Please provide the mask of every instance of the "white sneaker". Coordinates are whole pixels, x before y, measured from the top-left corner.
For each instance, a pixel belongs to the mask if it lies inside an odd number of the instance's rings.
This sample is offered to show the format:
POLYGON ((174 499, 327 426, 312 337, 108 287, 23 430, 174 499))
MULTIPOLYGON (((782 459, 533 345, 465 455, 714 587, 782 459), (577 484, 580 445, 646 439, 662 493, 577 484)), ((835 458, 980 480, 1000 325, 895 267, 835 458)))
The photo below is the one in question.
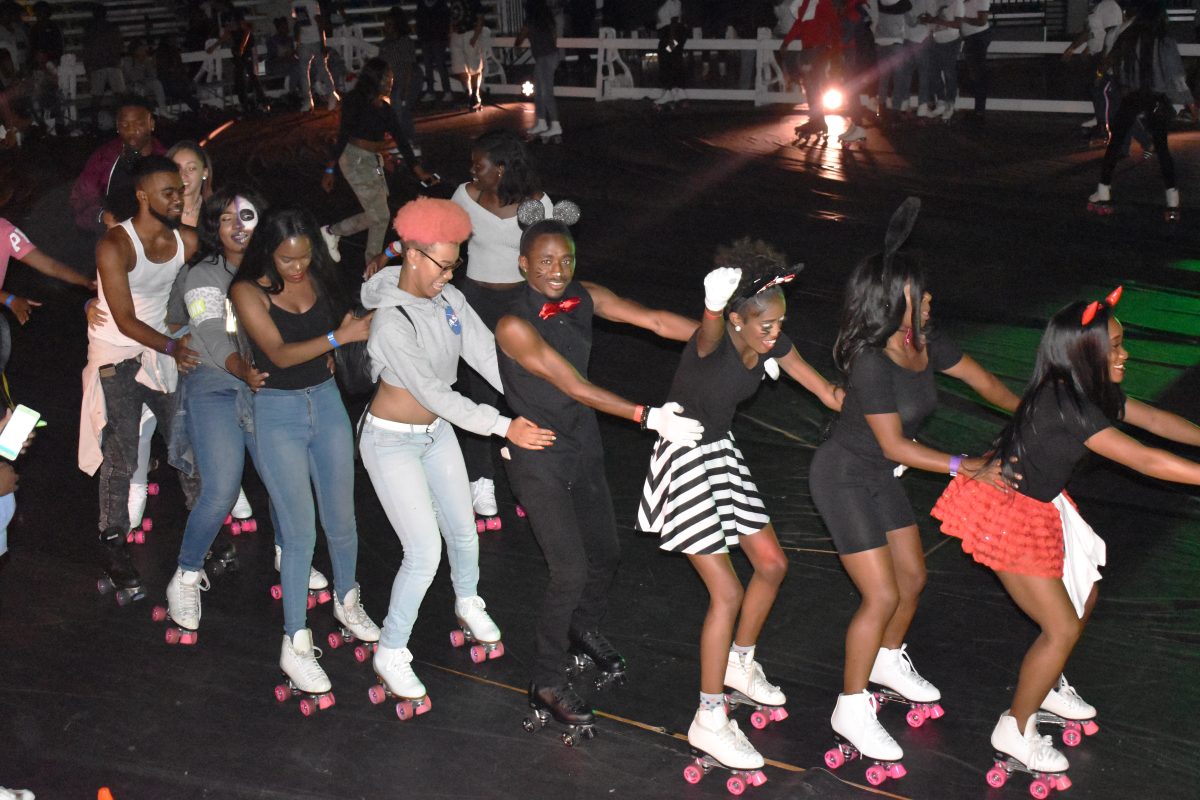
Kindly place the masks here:
POLYGON ((1074 688, 1067 682, 1065 675, 1061 675, 1057 687, 1051 690, 1041 705, 1041 710, 1047 711, 1067 720, 1081 721, 1094 719, 1097 714, 1095 707, 1083 700, 1074 688))
POLYGON ((687 99, 685 92, 682 88, 676 87, 671 90, 672 99, 676 102, 681 102, 687 99))
POLYGON ((1019 761, 1032 771, 1054 773, 1065 772, 1069 766, 1068 759, 1051 745, 1051 737, 1039 735, 1036 726, 1036 715, 1030 715, 1024 733, 1019 730, 1015 719, 1006 711, 1000 718, 991 736, 991 744, 994 749, 1019 761))
POLYGON ((927 103, 919 103, 916 113, 916 116, 920 118, 930 118, 936 116, 937 112, 929 107, 927 103))
POLYGON ((1111 202, 1111 186, 1102 183, 1097 185, 1097 190, 1088 199, 1090 203, 1107 203, 1111 202))
POLYGON ((501 638, 501 632, 486 611, 486 605, 482 598, 478 596, 456 599, 454 610, 459 624, 467 629, 475 640, 482 643, 498 642, 501 638))
POLYGON ((495 496, 494 482, 490 479, 480 478, 470 484, 473 509, 476 514, 483 517, 491 517, 499 514, 495 496))
POLYGON ((940 691, 918 673, 906 651, 906 643, 899 649, 880 648, 870 674, 870 681, 892 690, 913 702, 924 703, 935 703, 941 700, 940 691))
POLYGON ((201 617, 201 592, 209 590, 210 586, 205 570, 186 571, 178 567, 166 590, 170 619, 179 627, 194 631, 198 629, 201 617))
POLYGON ((283 637, 280 662, 280 667, 299 691, 311 694, 322 694, 331 691, 331 684, 326 674, 317 661, 321 654, 321 650, 313 646, 312 631, 306 628, 299 631, 290 639, 285 634, 283 637))
POLYGON ((239 496, 232 509, 231 514, 235 519, 247 519, 253 516, 252 508, 245 494, 244 489, 239 489, 239 496))
POLYGON ((431 92, 425 92, 420 99, 421 102, 431 102, 436 99, 435 95, 431 92))
POLYGON ((361 604, 359 587, 355 586, 347 594, 344 602, 339 601, 335 592, 333 600, 333 614, 336 620, 362 642, 370 643, 379 641, 380 635, 380 629, 368 616, 361 604))
POLYGON ((530 135, 536 135, 548 130, 548 125, 545 119, 538 118, 535 123, 527 132, 530 135))
POLYGON ((724 685, 740 692, 756 702, 764 705, 781 706, 786 703, 786 697, 780 688, 769 683, 766 679, 760 664, 754 658, 754 649, 749 652, 739 653, 731 650, 728 656, 727 667, 724 679, 724 685))
POLYGON ((540 135, 542 139, 551 139, 555 137, 561 137, 563 132, 561 125, 558 121, 553 121, 546 131, 540 135))
POLYGON ((320 228, 321 234, 330 256, 334 262, 340 262, 341 258, 339 247, 340 236, 334 233, 330 230, 330 226, 327 225, 320 228))
POLYGON ((664 105, 675 101, 675 100, 672 90, 663 90, 659 97, 653 101, 655 105, 664 105))
POLYGON ((838 141, 842 143, 849 143, 866 140, 866 132, 861 126, 853 125, 850 128, 838 136, 838 141))
POLYGON ((831 718, 831 725, 834 731, 850 742, 865 758, 883 761, 900 761, 903 757, 903 750, 877 720, 875 698, 865 690, 859 693, 850 695, 840 694, 831 718))
POLYGON ((756 770, 764 767, 764 759, 739 729, 736 722, 728 719, 724 705, 719 705, 711 709, 698 709, 688 732, 688 741, 691 746, 710 755, 722 764, 732 769, 745 770, 756 770))
MULTIPOLYGON (((310 567, 310 574, 307 588, 311 591, 320 591, 328 588, 329 583, 326 577, 314 567, 310 567)), ((276 572, 280 571, 281 547, 276 544, 274 548, 275 550, 275 557, 274 564, 276 572)))
POLYGON ((0 787, 0 800, 35 800, 35 795, 31 790, 15 789, 8 789, 4 787, 0 787))
POLYGON ((411 666, 413 656, 407 648, 388 648, 380 646, 375 653, 373 661, 374 670, 385 683, 389 692, 398 697, 413 700, 424 698, 427 694, 425 687, 417 677, 411 666))

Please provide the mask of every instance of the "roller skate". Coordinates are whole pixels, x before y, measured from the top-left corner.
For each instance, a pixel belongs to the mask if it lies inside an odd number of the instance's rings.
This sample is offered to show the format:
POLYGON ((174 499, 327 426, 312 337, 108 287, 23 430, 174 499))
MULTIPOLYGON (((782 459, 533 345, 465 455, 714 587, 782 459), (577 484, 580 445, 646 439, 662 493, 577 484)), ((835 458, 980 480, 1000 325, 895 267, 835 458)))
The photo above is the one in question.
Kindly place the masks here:
MULTIPOLYGON (((129 518, 132 526, 126 537, 127 544, 144 544, 148 534, 153 528, 153 520, 145 513, 148 502, 148 497, 159 495, 161 488, 157 482, 140 482, 130 481, 128 506, 129 510, 129 518), (136 520, 141 520, 136 525, 132 522, 136 520)), ((157 462, 153 461, 146 470, 151 471, 157 468, 157 462)))
POLYGON ((293 637, 283 636, 280 663, 285 682, 276 686, 274 692, 276 699, 281 703, 294 696, 300 697, 300 711, 306 717, 331 707, 335 704, 330 681, 317 660, 321 655, 321 651, 313 645, 311 629, 301 629, 293 637))
POLYGON ((340 235, 333 233, 331 225, 325 225, 320 227, 321 236, 330 257, 335 262, 340 262, 341 258, 340 249, 340 235))
POLYGON ((153 520, 149 517, 143 517, 140 524, 128 531, 125 538, 127 543, 132 544, 144 544, 148 533, 153 529, 153 520))
POLYGON ((187 571, 178 567, 166 590, 168 607, 155 606, 152 611, 152 618, 155 622, 170 621, 165 634, 165 641, 169 644, 193 645, 197 642, 199 625, 201 616, 201 592, 209 590, 210 586, 205 570, 187 571))
POLYGON ((145 591, 136 568, 132 564, 122 528, 110 527, 100 534, 100 542, 104 549, 105 562, 104 577, 97 581, 97 589, 102 596, 113 592, 118 605, 123 606, 130 602, 142 599, 145 595, 145 591))
POLYGON ((783 707, 786 702, 786 697, 780 689, 767 681, 760 665, 754 659, 754 648, 747 652, 740 653, 730 650, 724 681, 726 687, 733 690, 726 695, 726 701, 732 709, 742 704, 754 708, 750 718, 751 725, 757 729, 763 729, 771 722, 782 721, 788 717, 788 712, 783 707))
POLYGON ((206 556, 207 567, 213 578, 227 572, 237 572, 240 566, 235 545, 222 534, 218 534, 206 556))
POLYGON ((812 119, 799 126, 795 127, 794 132, 795 137, 792 146, 802 146, 810 143, 819 144, 825 142, 828 137, 828 125, 822 117, 821 119, 812 119))
POLYGON ((485 531, 496 531, 502 529, 502 522, 498 514, 498 510, 493 479, 480 478, 470 483, 473 509, 477 517, 476 522, 477 532, 481 534, 485 531))
POLYGON ((541 143, 546 144, 551 143, 561 145, 563 141, 563 131, 561 125, 558 121, 553 121, 545 132, 541 133, 538 138, 541 143))
POLYGON ((1063 728, 1061 738, 1064 744, 1073 747, 1079 745, 1084 736, 1094 735, 1100 729, 1095 721, 1096 709, 1081 698, 1075 689, 1067 682, 1065 675, 1061 675, 1057 686, 1049 692, 1035 716, 1038 724, 1050 724, 1063 728))
POLYGON ((387 648, 380 645, 374 654, 373 665, 379 683, 369 689, 368 694, 371 703, 377 705, 389 698, 397 700, 395 711, 398 718, 403 721, 428 712, 431 708, 431 701, 424 686, 411 667, 412 653, 406 648, 387 648))
MULTIPOLYGON (((310 567, 310 573, 308 586, 307 609, 312 610, 316 605, 330 602, 332 595, 328 587, 328 581, 325 576, 314 567, 310 567)), ((283 595, 281 584, 276 584, 271 587, 270 592, 272 599, 281 600, 283 595)), ((276 572, 279 571, 281 556, 281 547, 275 544, 275 558, 274 563, 276 572)))
POLYGON ((573 678, 594 667, 598 670, 592 685, 599 691, 614 685, 619 686, 624 685, 626 677, 626 663, 624 659, 611 643, 599 631, 580 631, 573 628, 569 633, 570 646, 568 653, 569 663, 566 670, 567 678, 573 678))
POLYGON ((453 647, 460 647, 469 642, 473 643, 469 650, 471 660, 476 664, 503 656, 505 651, 501 638, 501 632, 485 610, 486 606, 482 598, 474 596, 467 598, 457 599, 455 603, 455 615, 460 629, 450 631, 450 641, 453 647))
POLYGON ((531 682, 528 697, 529 705, 533 713, 523 719, 522 726, 527 732, 533 733, 546 727, 552 718, 562 725, 566 726, 566 730, 560 735, 564 745, 572 747, 587 739, 593 739, 596 733, 593 712, 569 684, 540 687, 531 682))
POLYGON ((825 752, 824 761, 829 768, 836 769, 847 761, 860 757, 873 762, 866 770, 866 780, 873 786, 878 786, 887 778, 899 779, 906 774, 906 770, 900 762, 903 757, 903 750, 877 720, 876 715, 877 707, 875 697, 865 690, 856 694, 839 696, 831 721, 838 746, 825 752))
POLYGON ((253 511, 244 491, 240 489, 238 498, 232 509, 231 513, 226 517, 225 523, 233 537, 245 533, 252 533, 257 531, 257 523, 253 516, 253 511))
POLYGON ((543 133, 549 129, 549 126, 545 119, 538 118, 533 126, 525 131, 527 141, 533 141, 543 133))
POLYGON ((1111 198, 1111 186, 1102 183, 1097 185, 1097 189, 1093 194, 1088 197, 1087 211, 1102 217, 1108 216, 1113 214, 1115 210, 1111 198))
POLYGON ((1164 213, 1164 220, 1169 223, 1177 222, 1181 219, 1180 210, 1180 195, 1177 188, 1170 188, 1166 190, 1166 203, 1164 213))
POLYGON ((890 702, 900 703, 911 707, 904 717, 913 729, 922 726, 927 720, 941 718, 945 713, 940 704, 941 695, 938 689, 917 673, 904 644, 898 649, 880 648, 870 674, 870 681, 878 687, 873 693, 879 708, 890 702))
POLYGON ((730 770, 732 774, 725 784, 732 795, 741 795, 748 786, 760 786, 768 780, 761 770, 764 764, 764 759, 745 737, 735 721, 728 719, 725 706, 719 705, 712 709, 698 709, 688 732, 688 740, 694 760, 684 770, 683 775, 687 783, 696 784, 715 767, 730 770))
POLYGON ((1007 711, 1000 718, 991 736, 991 743, 995 750, 994 765, 986 774, 987 783, 994 788, 1002 787, 1014 772, 1022 772, 1033 776, 1028 790, 1032 796, 1041 800, 1047 797, 1052 789, 1065 790, 1072 785, 1066 774, 1069 764, 1065 756, 1052 747, 1050 737, 1038 735, 1036 714, 1028 719, 1024 733, 1019 730, 1015 719, 1007 711))
POLYGON ((865 129, 861 126, 853 123, 848 129, 838 136, 838 143, 844 146, 865 141, 867 137, 865 129))
POLYGON ((335 593, 333 600, 333 616, 340 626, 340 632, 335 631, 328 634, 327 641, 330 649, 337 649, 344 644, 349 644, 358 640, 361 644, 355 645, 353 653, 357 662, 363 663, 377 651, 380 634, 380 630, 367 614, 360 601, 360 590, 357 585, 348 592, 344 603, 338 600, 335 593))

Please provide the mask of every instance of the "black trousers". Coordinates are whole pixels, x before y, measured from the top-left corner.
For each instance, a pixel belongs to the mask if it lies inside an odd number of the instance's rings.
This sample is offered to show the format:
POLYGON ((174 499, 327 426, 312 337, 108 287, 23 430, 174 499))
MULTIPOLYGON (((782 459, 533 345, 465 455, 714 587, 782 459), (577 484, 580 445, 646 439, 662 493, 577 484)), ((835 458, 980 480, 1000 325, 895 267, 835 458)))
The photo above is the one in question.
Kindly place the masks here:
POLYGON ((1151 135, 1166 189, 1176 188, 1176 179, 1173 159, 1168 148, 1167 134, 1169 122, 1174 113, 1174 109, 1167 96, 1157 93, 1138 91, 1123 96, 1112 124, 1112 131, 1103 161, 1100 182, 1104 184, 1111 184, 1117 161, 1121 158, 1129 133, 1140 115, 1144 114, 1145 124, 1151 135))

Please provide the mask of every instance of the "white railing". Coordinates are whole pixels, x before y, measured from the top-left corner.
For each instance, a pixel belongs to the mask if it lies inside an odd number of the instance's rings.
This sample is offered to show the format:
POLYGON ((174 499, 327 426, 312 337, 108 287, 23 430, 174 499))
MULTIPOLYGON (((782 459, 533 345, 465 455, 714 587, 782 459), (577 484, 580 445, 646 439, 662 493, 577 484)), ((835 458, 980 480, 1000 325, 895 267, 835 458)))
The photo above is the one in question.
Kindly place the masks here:
MULTIPOLYGON (((559 47, 578 57, 595 57, 595 84, 587 86, 555 86, 555 96, 602 100, 643 99, 658 95, 657 87, 636 85, 634 73, 625 61, 625 53, 633 52, 656 58, 657 39, 619 38, 609 29, 603 29, 599 38, 559 38, 559 47)), ((699 100, 753 102, 756 106, 774 103, 797 104, 803 102, 803 93, 783 91, 783 73, 775 56, 781 42, 765 29, 760 29, 760 39, 691 39, 684 48, 691 51, 734 51, 753 55, 753 88, 687 88, 686 97, 699 100)), ((492 36, 485 28, 486 88, 496 95, 521 95, 523 86, 508 82, 507 73, 514 63, 504 56, 514 43, 514 36, 492 36)), ((184 64, 200 64, 195 83, 220 105, 225 103, 224 64, 232 55, 226 47, 212 52, 183 53, 184 64)), ((1091 101, 1026 98, 988 97, 988 107, 998 111, 1092 113, 1091 101)), ((1070 43, 1065 41, 993 41, 989 50, 990 56, 1059 56, 1070 43)), ((364 60, 378 53, 376 46, 362 37, 360 29, 357 36, 331 37, 327 44, 341 53, 350 73, 358 69, 364 60)), ((68 54, 59 68, 60 89, 71 108, 79 98, 79 82, 84 73, 83 65, 68 54)), ((1200 44, 1179 45, 1182 56, 1200 57, 1200 44)), ((959 107, 971 107, 972 97, 958 97, 959 107)))

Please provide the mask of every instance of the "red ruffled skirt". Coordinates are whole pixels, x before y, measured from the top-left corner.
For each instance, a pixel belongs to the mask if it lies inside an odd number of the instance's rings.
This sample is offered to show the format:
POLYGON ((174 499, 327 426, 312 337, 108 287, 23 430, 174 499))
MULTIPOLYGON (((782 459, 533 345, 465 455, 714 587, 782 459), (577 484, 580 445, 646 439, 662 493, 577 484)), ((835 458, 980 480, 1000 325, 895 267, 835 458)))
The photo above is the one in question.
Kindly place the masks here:
POLYGON ((1059 510, 1054 504, 1039 501, 1014 491, 1005 493, 988 484, 960 475, 951 481, 931 511, 932 516, 941 521, 941 532, 961 539, 963 551, 980 563, 992 569, 1039 577, 1058 578, 1063 577, 1064 545, 1063 526, 1059 510))

